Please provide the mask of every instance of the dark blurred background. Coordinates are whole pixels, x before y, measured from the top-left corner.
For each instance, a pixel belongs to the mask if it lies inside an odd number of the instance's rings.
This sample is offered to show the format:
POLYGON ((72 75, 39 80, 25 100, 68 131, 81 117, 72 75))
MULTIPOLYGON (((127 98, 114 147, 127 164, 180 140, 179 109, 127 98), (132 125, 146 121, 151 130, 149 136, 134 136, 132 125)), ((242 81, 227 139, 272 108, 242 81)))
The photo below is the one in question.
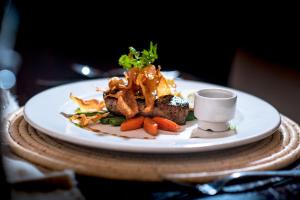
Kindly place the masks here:
POLYGON ((123 54, 128 52, 128 47, 133 46, 139 49, 148 48, 150 41, 157 43, 159 58, 156 63, 161 65, 163 70, 172 70, 176 69, 187 73, 188 77, 205 81, 226 85, 232 61, 235 51, 235 46, 225 45, 218 42, 219 38, 207 42, 207 31, 201 29, 201 21, 197 22, 197 16, 186 16, 182 13, 175 13, 165 12, 157 5, 150 7, 121 5, 117 6, 100 3, 72 3, 68 5, 59 4, 47 1, 15 1, 20 15, 20 24, 16 46, 16 50, 22 55, 23 62, 18 75, 18 83, 17 88, 19 100, 23 105, 27 98, 44 86, 51 80, 53 84, 62 80, 75 80, 83 78, 70 69, 74 63, 88 65, 105 71, 114 68, 118 68, 118 58, 123 54))
POLYGON ((60 3, 53 1, 14 0, 20 18, 15 49, 21 56, 22 61, 17 74, 17 84, 15 90, 19 101, 22 106, 33 95, 47 88, 64 83, 88 78, 76 73, 71 67, 76 63, 92 66, 100 70, 106 71, 119 68, 118 61, 120 55, 128 52, 128 47, 133 46, 139 49, 148 48, 150 40, 158 44, 159 59, 156 63, 161 65, 164 70, 179 70, 184 78, 208 82, 240 89, 258 96, 270 102, 283 113, 300 122, 300 112, 298 108, 300 79, 299 42, 297 33, 285 25, 281 28, 280 21, 276 18, 268 17, 272 20, 261 21, 260 27, 252 20, 254 16, 250 16, 248 20, 241 19, 244 10, 240 8, 240 13, 233 13, 232 17, 222 16, 214 17, 214 13, 207 14, 204 8, 199 5, 172 4, 166 5, 151 3, 147 5, 131 2, 94 3, 85 1, 60 3))

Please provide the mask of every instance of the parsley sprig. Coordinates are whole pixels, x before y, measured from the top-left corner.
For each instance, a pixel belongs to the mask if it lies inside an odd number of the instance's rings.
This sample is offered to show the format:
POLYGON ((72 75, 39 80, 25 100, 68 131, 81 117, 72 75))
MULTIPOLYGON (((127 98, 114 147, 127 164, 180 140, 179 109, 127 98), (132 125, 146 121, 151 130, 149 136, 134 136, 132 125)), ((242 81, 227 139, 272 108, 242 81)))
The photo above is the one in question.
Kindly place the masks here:
POLYGON ((157 44, 153 45, 153 43, 151 40, 150 44, 150 48, 147 52, 147 50, 143 50, 142 52, 137 51, 135 48, 131 47, 129 47, 129 54, 127 55, 122 55, 119 59, 119 65, 123 67, 124 69, 128 70, 134 67, 141 68, 142 68, 152 63, 158 58, 157 51, 157 44))

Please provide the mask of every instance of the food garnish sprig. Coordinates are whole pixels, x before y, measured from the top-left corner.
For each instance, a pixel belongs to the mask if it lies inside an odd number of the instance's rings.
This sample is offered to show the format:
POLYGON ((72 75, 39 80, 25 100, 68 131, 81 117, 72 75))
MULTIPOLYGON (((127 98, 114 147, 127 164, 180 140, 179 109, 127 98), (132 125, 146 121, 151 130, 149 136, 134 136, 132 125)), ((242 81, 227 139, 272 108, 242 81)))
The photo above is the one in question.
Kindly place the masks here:
POLYGON ((119 59, 119 65, 123 67, 124 69, 129 70, 133 68, 143 68, 153 63, 158 58, 157 51, 157 44, 153 45, 153 43, 151 40, 150 44, 150 48, 147 52, 147 50, 143 50, 142 52, 137 51, 134 47, 129 47, 129 53, 127 56, 126 54, 122 55, 119 59))

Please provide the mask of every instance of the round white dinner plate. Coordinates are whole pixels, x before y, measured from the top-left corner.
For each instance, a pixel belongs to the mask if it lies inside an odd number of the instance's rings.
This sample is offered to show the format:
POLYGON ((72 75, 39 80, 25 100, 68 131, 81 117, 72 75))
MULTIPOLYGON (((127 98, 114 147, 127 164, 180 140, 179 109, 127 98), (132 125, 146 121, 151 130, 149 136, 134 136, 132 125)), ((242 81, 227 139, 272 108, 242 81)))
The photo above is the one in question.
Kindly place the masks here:
MULTIPOLYGON (((26 120, 30 125, 48 135, 68 142, 85 146, 112 150, 134 152, 161 153, 197 152, 223 149, 242 145, 254 142, 264 138, 272 134, 278 129, 281 120, 278 111, 270 104, 252 95, 239 91, 227 88, 237 94, 237 111, 235 117, 232 122, 235 127, 235 133, 227 137, 207 138, 191 138, 192 132, 198 129, 196 124, 187 128, 179 135, 160 135, 153 139, 128 139, 110 135, 100 135, 76 126, 61 114, 61 112, 72 114, 77 107, 69 97, 70 93, 81 98, 87 99, 96 98, 102 98, 102 92, 98 92, 96 88, 107 88, 108 79, 99 79, 97 80, 85 81, 68 84, 49 89, 34 96, 26 104, 24 110, 24 116, 26 120)), ((176 80, 177 90, 185 93, 206 88, 225 88, 220 86, 194 81, 176 80)))

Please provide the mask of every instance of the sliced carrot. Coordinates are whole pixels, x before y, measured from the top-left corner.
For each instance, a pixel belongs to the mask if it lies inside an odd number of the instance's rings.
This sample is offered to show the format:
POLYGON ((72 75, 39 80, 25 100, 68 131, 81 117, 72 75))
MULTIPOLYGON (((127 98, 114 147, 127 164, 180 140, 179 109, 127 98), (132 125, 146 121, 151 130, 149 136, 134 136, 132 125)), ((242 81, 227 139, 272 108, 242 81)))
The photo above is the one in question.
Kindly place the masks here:
POLYGON ((142 127, 143 126, 144 118, 145 117, 139 116, 141 117, 137 117, 135 118, 129 119, 125 121, 121 124, 120 129, 122 131, 126 131, 138 129, 142 127))
POLYGON ((154 121, 158 124, 158 128, 162 130, 170 131, 175 132, 179 131, 181 128, 181 126, 180 126, 174 122, 168 119, 160 117, 154 117, 153 119, 152 117, 153 121, 154 121))
POLYGON ((155 136, 158 135, 158 124, 150 118, 146 117, 144 120, 144 126, 143 126, 145 131, 151 135, 155 136))

